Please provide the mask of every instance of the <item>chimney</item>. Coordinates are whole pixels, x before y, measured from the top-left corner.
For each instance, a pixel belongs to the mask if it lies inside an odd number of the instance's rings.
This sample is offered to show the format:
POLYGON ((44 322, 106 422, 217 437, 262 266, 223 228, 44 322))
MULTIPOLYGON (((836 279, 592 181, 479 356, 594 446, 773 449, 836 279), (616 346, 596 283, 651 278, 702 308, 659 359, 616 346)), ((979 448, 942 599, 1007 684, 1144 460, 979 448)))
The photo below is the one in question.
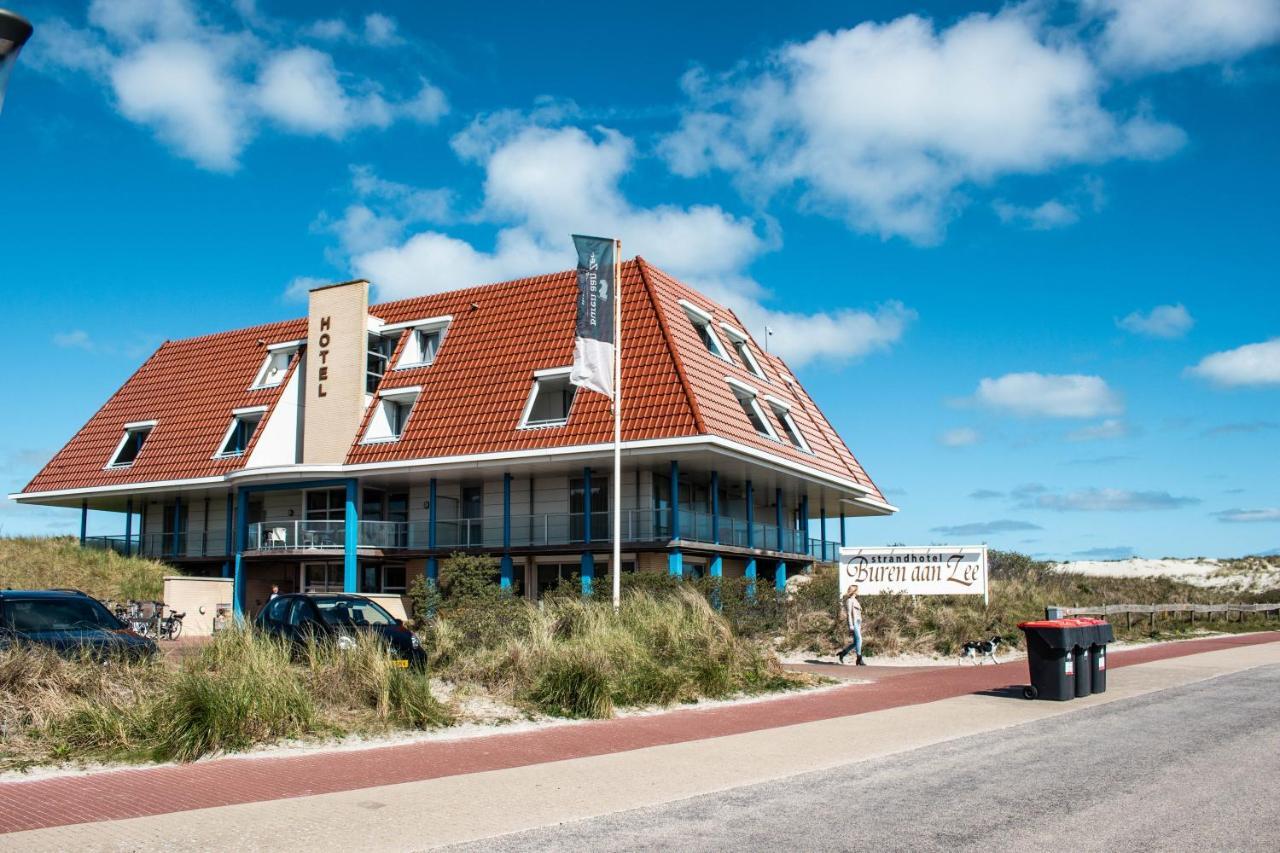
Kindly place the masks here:
POLYGON ((338 464, 344 462, 361 423, 365 402, 365 380, 367 351, 369 283, 363 279, 312 289, 309 294, 307 345, 305 359, 305 399, 302 461, 306 464, 338 464))

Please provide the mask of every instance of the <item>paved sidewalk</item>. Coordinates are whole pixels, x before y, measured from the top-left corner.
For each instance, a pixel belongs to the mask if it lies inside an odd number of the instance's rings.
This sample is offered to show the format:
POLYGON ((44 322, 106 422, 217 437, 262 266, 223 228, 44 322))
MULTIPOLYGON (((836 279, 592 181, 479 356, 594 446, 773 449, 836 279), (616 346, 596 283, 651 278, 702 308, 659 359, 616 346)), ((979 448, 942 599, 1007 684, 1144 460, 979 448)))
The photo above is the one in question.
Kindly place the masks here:
MULTIPOLYGON (((188 765, 153 767, 0 784, 0 833, 155 815, 349 791, 600 756, 861 715, 977 693, 1000 693, 1025 682, 1025 661, 994 666, 945 668, 885 677, 873 684, 855 684, 819 693, 715 708, 681 710, 659 715, 551 727, 538 730, 449 741, 432 741, 368 749, 265 758, 227 758, 188 765)), ((1222 650, 1240 649, 1280 641, 1280 633, 1270 632, 1149 646, 1108 655, 1111 669, 1222 650)), ((1028 706, 1045 706, 1053 703, 1016 703, 1028 706)))

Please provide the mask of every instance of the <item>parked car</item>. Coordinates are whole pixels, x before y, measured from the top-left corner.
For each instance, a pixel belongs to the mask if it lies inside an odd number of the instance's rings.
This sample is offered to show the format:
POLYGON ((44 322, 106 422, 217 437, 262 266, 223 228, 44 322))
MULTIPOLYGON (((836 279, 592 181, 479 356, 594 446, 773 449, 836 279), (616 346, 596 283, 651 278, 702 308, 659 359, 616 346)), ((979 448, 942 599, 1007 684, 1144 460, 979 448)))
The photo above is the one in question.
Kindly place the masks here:
POLYGON ((158 652, 156 643, 135 633, 100 602, 84 593, 73 590, 44 590, 40 591, 2 590, 0 594, 0 648, 29 643, 50 647, 60 654, 70 657, 86 653, 100 659, 119 654, 135 658, 147 657, 158 652))
POLYGON ((288 639, 300 646, 312 638, 333 640, 340 649, 353 647, 358 633, 374 634, 383 641, 394 658, 405 666, 426 666, 426 655, 417 636, 376 602, 362 596, 350 594, 284 594, 271 599, 255 619, 259 628, 288 639))

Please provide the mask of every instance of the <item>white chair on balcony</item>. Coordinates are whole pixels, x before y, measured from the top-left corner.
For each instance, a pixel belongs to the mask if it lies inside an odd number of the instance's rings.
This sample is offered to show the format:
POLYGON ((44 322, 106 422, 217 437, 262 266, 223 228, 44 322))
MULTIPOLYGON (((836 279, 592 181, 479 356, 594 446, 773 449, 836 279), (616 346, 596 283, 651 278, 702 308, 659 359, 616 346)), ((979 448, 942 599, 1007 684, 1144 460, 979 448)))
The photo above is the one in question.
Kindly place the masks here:
POLYGON ((285 527, 275 527, 268 530, 268 547, 272 549, 288 547, 288 529, 285 527))

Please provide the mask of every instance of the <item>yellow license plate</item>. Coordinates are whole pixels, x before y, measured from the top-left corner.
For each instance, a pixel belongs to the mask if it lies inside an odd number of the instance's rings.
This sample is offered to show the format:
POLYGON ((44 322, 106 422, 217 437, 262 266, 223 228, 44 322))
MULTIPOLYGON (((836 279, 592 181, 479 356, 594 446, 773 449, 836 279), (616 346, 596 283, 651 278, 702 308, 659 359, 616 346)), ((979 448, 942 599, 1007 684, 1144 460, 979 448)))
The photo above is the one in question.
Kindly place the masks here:
POLYGON ((408 668, 410 662, 406 659, 397 659, 393 661, 393 665, 398 668, 408 668))

